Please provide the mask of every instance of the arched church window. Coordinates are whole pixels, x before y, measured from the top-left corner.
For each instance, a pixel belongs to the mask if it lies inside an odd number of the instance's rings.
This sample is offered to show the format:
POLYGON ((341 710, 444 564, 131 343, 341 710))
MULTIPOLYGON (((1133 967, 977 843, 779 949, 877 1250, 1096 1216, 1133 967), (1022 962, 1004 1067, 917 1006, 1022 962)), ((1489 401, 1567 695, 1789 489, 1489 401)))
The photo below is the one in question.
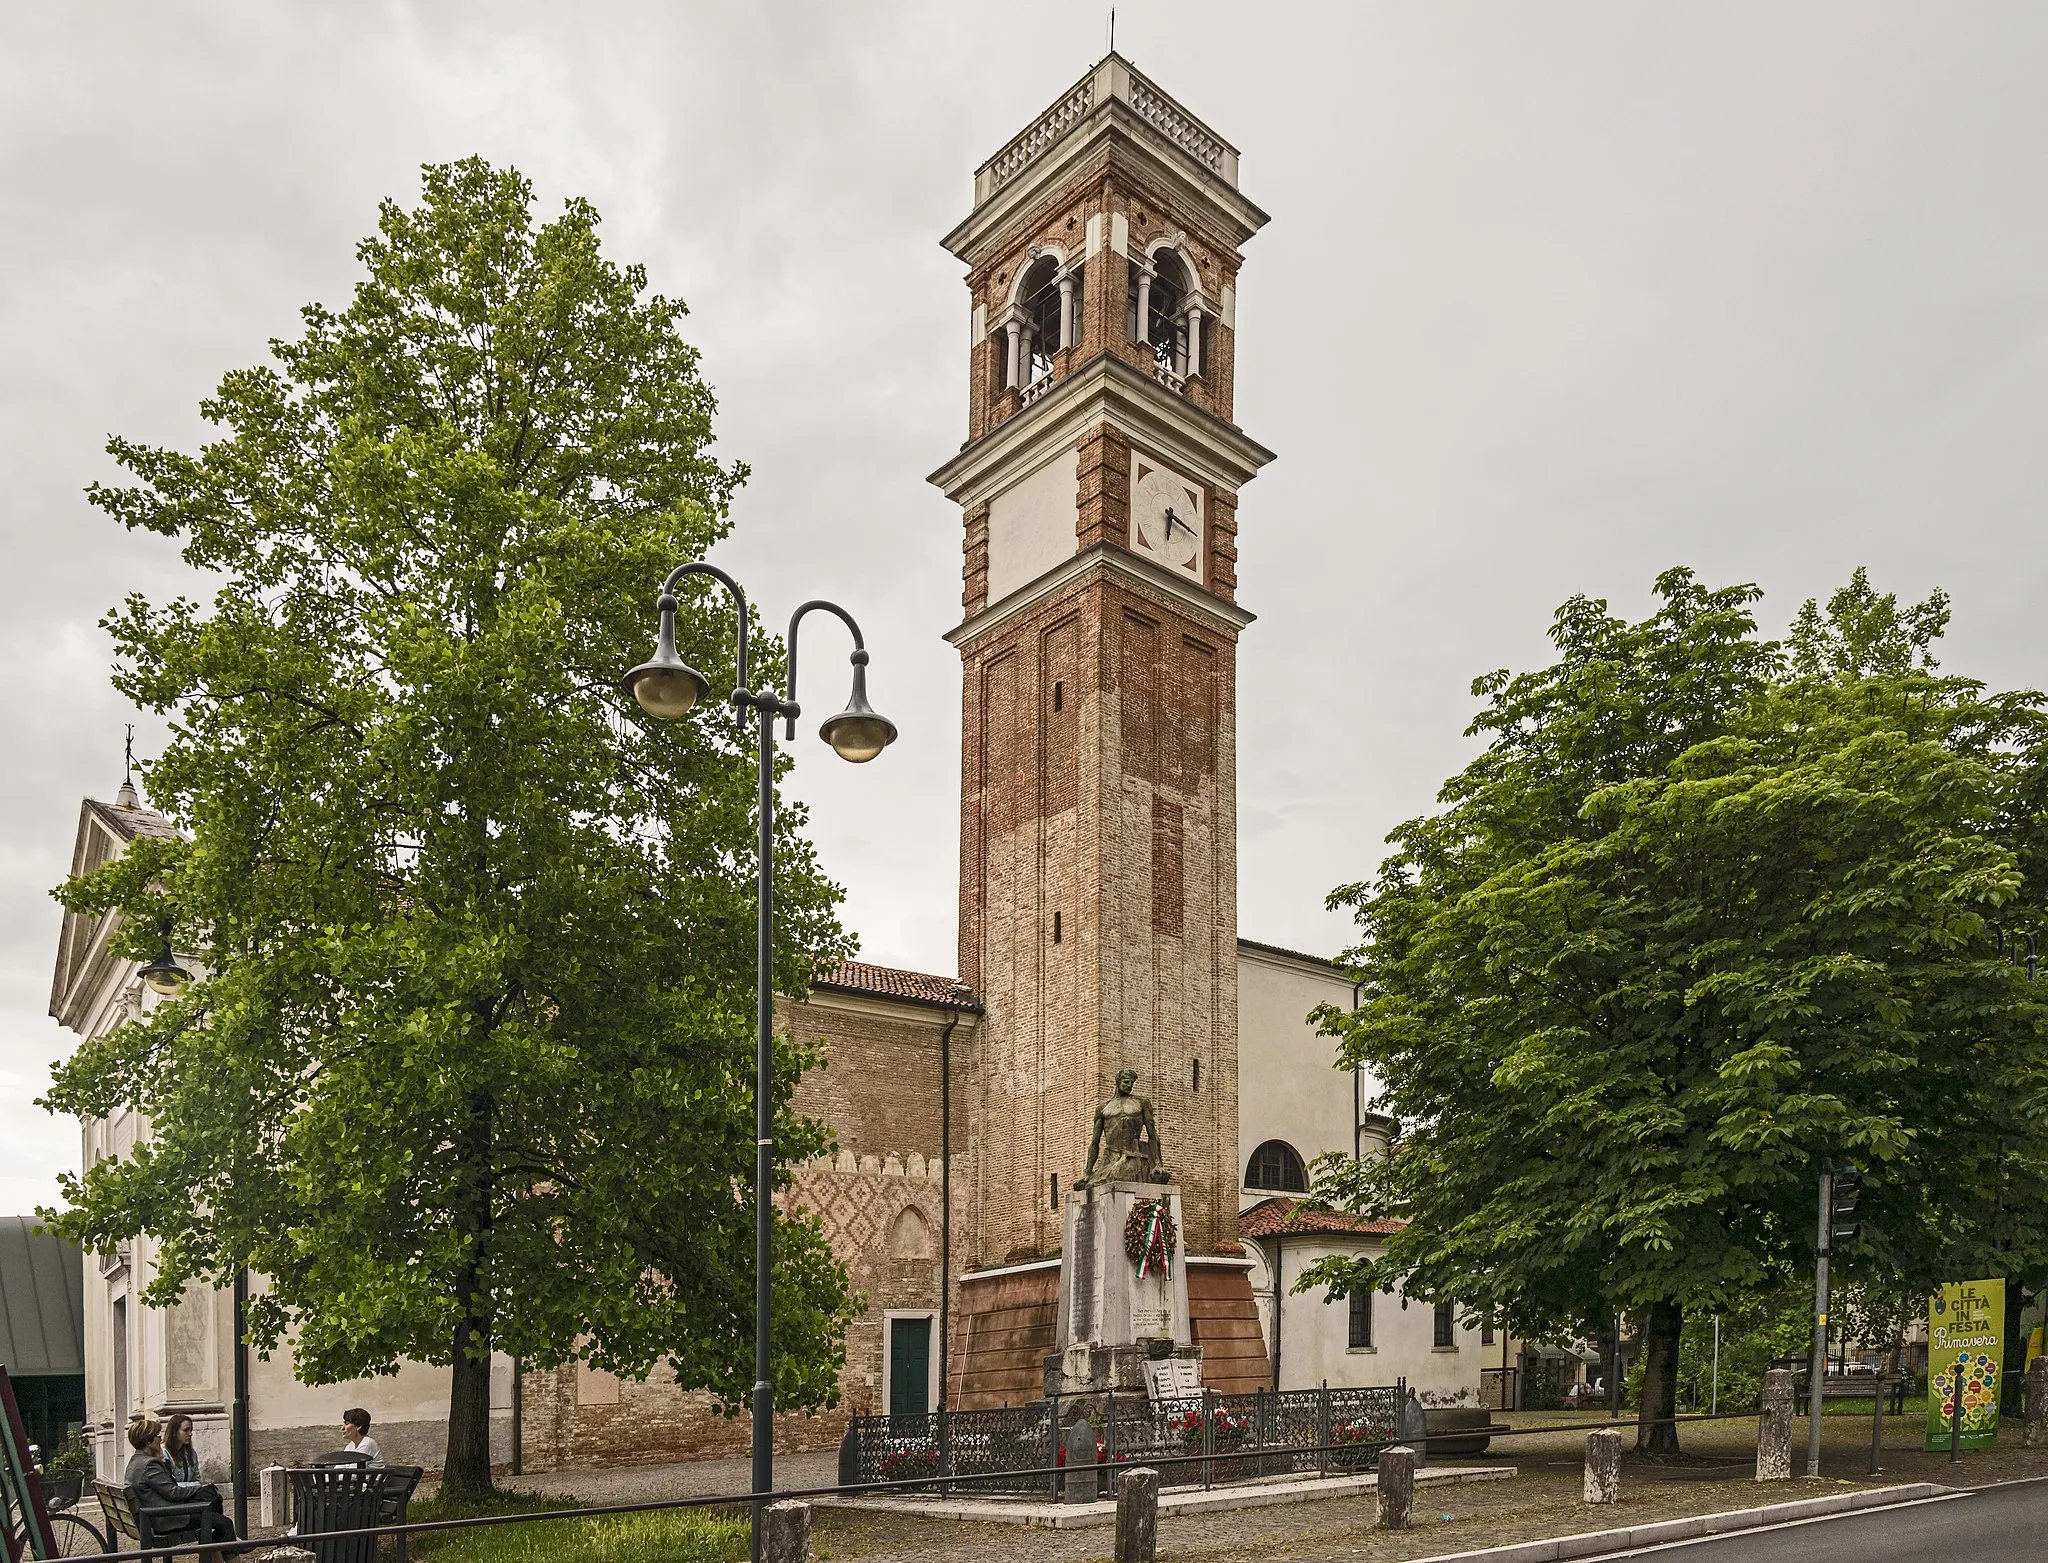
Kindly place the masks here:
POLYGON ((1141 340, 1150 345, 1155 366, 1160 372, 1179 378, 1189 374, 1189 299, 1194 287, 1184 261, 1173 250, 1161 250, 1152 257, 1149 274, 1136 260, 1131 264, 1127 311, 1127 331, 1132 340, 1141 340))
POLYGON ((1248 1163, 1245 1180, 1247 1188, 1276 1190, 1286 1192, 1307 1193, 1309 1186, 1304 1163, 1298 1152, 1284 1140, 1270 1140, 1258 1145, 1248 1163))
POLYGON ((899 1260, 929 1260, 932 1256, 930 1224, 914 1205, 901 1210, 892 1226, 889 1239, 891 1258, 899 1260))
POLYGON ((1051 376, 1053 354, 1064 344, 1062 295, 1060 267, 1054 257, 1046 254, 1034 262, 1026 273, 1019 291, 1019 305, 1024 316, 1028 367, 1021 378, 1026 386, 1051 376))

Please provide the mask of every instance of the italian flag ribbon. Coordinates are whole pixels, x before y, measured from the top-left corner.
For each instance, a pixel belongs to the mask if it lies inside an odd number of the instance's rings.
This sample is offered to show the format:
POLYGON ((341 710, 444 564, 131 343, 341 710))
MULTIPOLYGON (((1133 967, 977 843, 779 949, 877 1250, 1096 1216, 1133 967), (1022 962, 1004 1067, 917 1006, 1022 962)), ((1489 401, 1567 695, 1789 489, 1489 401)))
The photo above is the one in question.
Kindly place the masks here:
POLYGON ((1171 1279, 1171 1252, 1164 1240, 1162 1227, 1165 1213, 1163 1201, 1154 1200, 1151 1208, 1142 1255, 1136 1273, 1139 1278, 1146 1278, 1151 1272, 1156 1252, 1161 1273, 1171 1279))

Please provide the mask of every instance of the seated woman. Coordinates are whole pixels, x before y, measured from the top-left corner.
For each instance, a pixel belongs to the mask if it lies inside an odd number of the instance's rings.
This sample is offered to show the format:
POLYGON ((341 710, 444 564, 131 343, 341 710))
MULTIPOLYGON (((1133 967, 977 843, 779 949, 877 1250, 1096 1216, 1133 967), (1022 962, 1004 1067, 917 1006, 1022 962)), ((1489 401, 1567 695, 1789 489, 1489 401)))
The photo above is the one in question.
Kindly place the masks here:
POLYGON ((138 1413, 131 1420, 126 1433, 133 1450, 123 1477, 139 1508, 148 1509, 212 1500, 215 1512, 180 1516, 165 1528, 151 1527, 161 1541, 181 1537, 187 1530, 194 1532, 193 1539, 206 1543, 239 1541, 233 1522, 219 1511, 219 1493, 210 1483, 180 1482, 165 1454, 164 1425, 154 1418, 138 1413))
POLYGON ((371 1421, 370 1412, 361 1408, 349 1408, 343 1412, 342 1430, 344 1441, 343 1452, 360 1455, 368 1466, 381 1466, 383 1462, 379 1445, 369 1432, 371 1421))

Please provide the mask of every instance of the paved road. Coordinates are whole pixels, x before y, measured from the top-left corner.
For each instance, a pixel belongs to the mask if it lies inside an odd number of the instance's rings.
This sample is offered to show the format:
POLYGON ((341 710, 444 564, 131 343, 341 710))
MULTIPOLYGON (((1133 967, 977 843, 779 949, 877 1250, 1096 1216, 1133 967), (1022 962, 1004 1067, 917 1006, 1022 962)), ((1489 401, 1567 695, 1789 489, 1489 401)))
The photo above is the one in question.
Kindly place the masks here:
POLYGON ((2048 1481, 2024 1481, 1967 1492, 1957 1497, 1866 1511, 1781 1527, 1613 1554, 1617 1557, 1669 1556, 1677 1563, 1831 1563, 1902 1563, 1953 1559, 1981 1563, 2039 1563, 2048 1556, 2048 1481))

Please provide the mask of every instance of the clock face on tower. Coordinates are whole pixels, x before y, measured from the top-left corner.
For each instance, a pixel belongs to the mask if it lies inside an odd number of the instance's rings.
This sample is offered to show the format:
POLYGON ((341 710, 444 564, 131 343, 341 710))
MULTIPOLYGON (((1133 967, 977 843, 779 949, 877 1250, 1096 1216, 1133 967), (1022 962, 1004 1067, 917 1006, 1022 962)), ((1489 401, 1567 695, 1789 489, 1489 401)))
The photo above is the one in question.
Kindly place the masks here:
POLYGON ((1178 574, 1197 581, 1202 578, 1203 492, 1201 486, 1144 456, 1132 454, 1131 545, 1133 551, 1178 574))

